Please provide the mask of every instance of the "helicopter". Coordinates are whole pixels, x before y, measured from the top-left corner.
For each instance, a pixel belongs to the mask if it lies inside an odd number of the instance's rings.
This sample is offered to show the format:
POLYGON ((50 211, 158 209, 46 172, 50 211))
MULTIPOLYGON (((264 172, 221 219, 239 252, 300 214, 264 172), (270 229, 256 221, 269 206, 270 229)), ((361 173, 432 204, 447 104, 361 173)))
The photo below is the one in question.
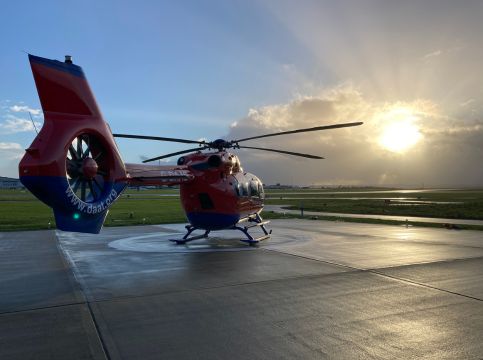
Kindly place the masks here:
POLYGON ((29 60, 44 115, 44 125, 25 153, 19 164, 19 178, 26 188, 40 200, 53 209, 57 228, 64 231, 91 233, 99 233, 106 218, 109 208, 119 197, 127 186, 166 186, 179 185, 181 203, 187 217, 186 234, 180 239, 172 239, 179 245, 198 239, 206 238, 211 231, 228 229, 239 230, 246 236, 241 241, 253 245, 270 237, 271 231, 266 228, 268 221, 264 221, 260 215, 263 208, 265 195, 262 181, 255 175, 244 171, 237 155, 230 153, 231 149, 246 149, 271 152, 312 159, 324 159, 320 156, 269 148, 239 145, 247 141, 270 137, 357 126, 363 122, 340 123, 253 136, 229 141, 222 139, 203 141, 164 137, 113 133, 103 118, 82 68, 74 63, 68 54, 63 62, 28 54, 29 60), (132 164, 123 162, 114 138, 124 138, 182 143, 196 145, 188 149, 158 156, 144 160, 142 164, 132 164), (172 157, 181 155, 174 166, 149 165, 145 163, 172 157), (258 226, 263 232, 263 236, 253 237, 248 230, 258 226), (203 235, 191 235, 196 230, 203 230, 203 235))

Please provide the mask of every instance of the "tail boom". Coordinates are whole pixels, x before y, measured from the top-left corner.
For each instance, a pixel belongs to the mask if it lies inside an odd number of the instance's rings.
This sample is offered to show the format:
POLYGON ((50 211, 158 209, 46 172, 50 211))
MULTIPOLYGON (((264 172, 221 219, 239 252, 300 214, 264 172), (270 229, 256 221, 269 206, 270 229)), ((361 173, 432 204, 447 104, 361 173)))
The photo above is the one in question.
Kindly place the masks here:
POLYGON ((139 164, 132 164, 126 163, 126 169, 130 186, 168 186, 181 184, 190 182, 194 179, 194 175, 190 172, 186 166, 162 166, 139 164))

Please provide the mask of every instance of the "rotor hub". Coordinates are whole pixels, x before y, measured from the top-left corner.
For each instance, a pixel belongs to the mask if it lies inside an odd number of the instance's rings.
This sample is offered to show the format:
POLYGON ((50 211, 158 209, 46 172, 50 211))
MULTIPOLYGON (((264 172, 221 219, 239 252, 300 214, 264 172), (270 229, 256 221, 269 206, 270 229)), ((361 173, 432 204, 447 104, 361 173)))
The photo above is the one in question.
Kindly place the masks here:
POLYGON ((90 157, 87 157, 83 160, 82 165, 82 172, 85 178, 89 179, 93 179, 97 174, 98 169, 98 165, 94 159, 90 157))
POLYGON ((231 143, 230 143, 223 139, 217 139, 208 144, 210 147, 217 150, 222 151, 231 147, 231 143))

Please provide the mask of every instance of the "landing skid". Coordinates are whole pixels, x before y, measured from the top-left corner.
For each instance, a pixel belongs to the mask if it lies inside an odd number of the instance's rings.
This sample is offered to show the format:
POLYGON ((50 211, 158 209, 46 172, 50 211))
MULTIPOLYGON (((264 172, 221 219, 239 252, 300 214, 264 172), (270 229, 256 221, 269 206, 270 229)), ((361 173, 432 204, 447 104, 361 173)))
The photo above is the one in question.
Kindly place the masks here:
MULTIPOLYGON (((264 221, 259 214, 256 214, 240 220, 236 225, 228 229, 238 230, 242 231, 246 235, 247 239, 241 239, 240 241, 247 243, 251 246, 257 245, 260 241, 270 238, 271 230, 269 232, 264 226, 270 222, 268 221, 264 221), (265 234, 257 238, 252 237, 247 230, 254 227, 260 227, 265 234), (244 226, 239 224, 246 223, 250 223, 244 226)), ((179 245, 187 243, 191 241, 200 239, 207 238, 211 230, 205 230, 204 234, 190 237, 192 232, 198 229, 190 224, 186 226, 187 232, 182 239, 170 239, 170 241, 174 242, 179 245)))
POLYGON ((241 220, 237 224, 232 227, 232 229, 236 229, 242 231, 246 235, 247 239, 241 239, 240 241, 247 243, 251 246, 255 245, 261 241, 270 238, 270 233, 271 235, 272 230, 268 231, 264 226, 270 222, 268 221, 264 221, 259 214, 255 214, 241 220), (265 234, 257 238, 252 237, 247 230, 254 227, 260 227, 265 234), (249 225, 240 226, 240 224, 248 221, 249 225))

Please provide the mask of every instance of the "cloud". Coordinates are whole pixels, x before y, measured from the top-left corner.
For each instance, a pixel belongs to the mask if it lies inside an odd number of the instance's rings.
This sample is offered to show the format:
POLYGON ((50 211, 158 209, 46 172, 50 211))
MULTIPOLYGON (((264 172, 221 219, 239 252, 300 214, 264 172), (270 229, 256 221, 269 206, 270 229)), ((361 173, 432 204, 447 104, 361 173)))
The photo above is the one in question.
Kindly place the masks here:
POLYGON ((14 143, 0 142, 0 151, 4 151, 7 150, 7 151, 11 150, 15 151, 17 150, 21 150, 22 148, 20 144, 16 143, 14 143))
POLYGON ((3 121, 0 122, 0 134, 15 134, 17 133, 35 131, 36 126, 37 130, 41 129, 42 123, 37 120, 42 120, 42 111, 39 109, 32 108, 26 105, 21 102, 17 104, 11 105, 11 100, 3 100, 0 115, 3 121), (29 114, 29 112, 34 120, 35 126, 35 128, 29 114), (25 112, 25 115, 21 114, 25 112))
MULTIPOLYGON (((31 120, 29 120, 13 116, 9 114, 5 116, 6 120, 0 123, 0 134, 13 134, 23 132, 35 131, 34 125, 31 120)), ((38 131, 42 125, 40 122, 34 121, 38 131)))
POLYGON ((423 56, 423 59, 426 60, 440 56, 443 52, 442 50, 438 50, 431 52, 423 56))
POLYGON ((14 105, 8 108, 13 112, 29 112, 33 115, 39 115, 43 112, 39 109, 35 109, 24 105, 14 105))
POLYGON ((314 96, 305 96, 297 95, 295 99, 285 104, 280 104, 267 106, 256 109, 250 109, 246 118, 236 121, 231 125, 230 136, 237 134, 238 138, 252 135, 261 130, 272 132, 292 129, 294 126, 299 127, 309 127, 318 125, 322 122, 334 121, 335 119, 345 117, 346 122, 355 120, 360 116, 360 112, 364 112, 364 104, 361 103, 361 98, 359 92, 350 86, 346 86, 322 92, 314 96))
POLYGON ((460 103, 460 106, 465 107, 475 102, 476 100, 473 98, 469 98, 471 99, 468 99, 460 103))
POLYGON ((244 142, 243 145, 265 147, 325 156, 327 160, 311 160, 252 150, 237 150, 245 169, 258 175, 267 183, 391 185, 403 185, 474 186, 483 183, 483 170, 479 165, 483 158, 483 120, 472 120, 446 115, 436 103, 421 99, 410 102, 378 102, 364 97, 362 92, 352 86, 341 86, 308 96, 298 96, 289 102, 250 110, 245 118, 237 120, 229 129, 227 136, 228 140, 275 132, 343 122, 364 121, 364 126, 267 138, 244 142), (417 127, 420 138, 414 146, 400 152, 394 152, 382 146, 380 140, 386 128, 392 124, 402 122, 417 127))
POLYGON ((4 160, 18 160, 22 157, 24 153, 24 149, 23 148, 19 143, 9 142, 0 142, 0 157, 4 160))
POLYGON ((0 142, 0 176, 18 177, 18 163, 24 154, 24 150, 21 144, 13 142, 0 142))

